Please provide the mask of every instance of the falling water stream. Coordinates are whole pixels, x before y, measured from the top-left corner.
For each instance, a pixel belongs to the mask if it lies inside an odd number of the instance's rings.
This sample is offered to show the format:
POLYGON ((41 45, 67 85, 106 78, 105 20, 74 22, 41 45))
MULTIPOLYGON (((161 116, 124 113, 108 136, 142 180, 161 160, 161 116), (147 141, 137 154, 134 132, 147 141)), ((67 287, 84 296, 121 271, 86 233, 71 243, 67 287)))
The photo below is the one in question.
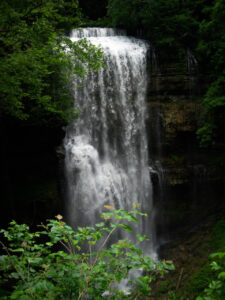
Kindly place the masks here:
POLYGON ((150 236, 151 245, 142 250, 149 255, 154 255, 154 228, 151 216, 152 204, 152 187, 148 164, 149 160, 148 155, 147 140, 145 124, 146 116, 146 106, 147 74, 146 70, 149 45, 144 41, 126 36, 123 32, 112 29, 98 28, 88 28, 79 30, 74 30, 71 35, 71 40, 75 42, 79 39, 85 37, 95 45, 100 45, 104 52, 105 67, 98 72, 89 74, 85 80, 74 82, 74 106, 80 110, 79 118, 68 126, 64 146, 66 150, 65 164, 67 183, 67 218, 72 227, 89 225, 98 222, 104 205, 113 205, 117 208, 132 209, 133 204, 138 204, 142 211, 149 213, 145 221, 141 221, 135 231, 150 236))

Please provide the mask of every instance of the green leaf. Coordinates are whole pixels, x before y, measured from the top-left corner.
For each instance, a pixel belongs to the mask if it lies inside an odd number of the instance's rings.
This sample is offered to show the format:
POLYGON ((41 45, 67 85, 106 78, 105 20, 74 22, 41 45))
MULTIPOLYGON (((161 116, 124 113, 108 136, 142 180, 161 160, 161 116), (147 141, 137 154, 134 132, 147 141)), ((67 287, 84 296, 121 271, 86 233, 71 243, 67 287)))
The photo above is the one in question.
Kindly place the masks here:
POLYGON ((129 221, 131 221, 137 223, 139 222, 138 219, 131 215, 129 215, 129 221))
POLYGON ((217 257, 221 259, 222 258, 225 256, 225 252, 216 252, 218 253, 214 253, 209 256, 212 258, 213 258, 217 257))
POLYGON ((140 234, 137 234, 137 237, 140 242, 142 242, 147 239, 146 237, 140 234))
POLYGON ((225 278, 225 270, 224 272, 220 272, 218 275, 218 279, 220 279, 224 280, 225 278))
POLYGON ((10 249, 11 252, 24 252, 24 248, 18 248, 16 249, 10 249))
POLYGON ((53 245, 53 243, 51 242, 46 242, 46 245, 50 247, 54 246, 53 245))
POLYGON ((174 267, 173 263, 165 262, 163 264, 164 268, 171 271, 175 270, 175 265, 174 267))
POLYGON ((130 232, 132 232, 133 231, 131 227, 127 225, 123 224, 119 225, 126 230, 130 232))
POLYGON ((31 264, 40 264, 42 262, 42 258, 38 258, 37 256, 37 258, 33 257, 35 258, 30 258, 28 257, 27 261, 31 264))
POLYGON ((212 269, 213 270, 217 271, 218 270, 221 268, 217 263, 218 262, 213 261, 210 265, 212 269))

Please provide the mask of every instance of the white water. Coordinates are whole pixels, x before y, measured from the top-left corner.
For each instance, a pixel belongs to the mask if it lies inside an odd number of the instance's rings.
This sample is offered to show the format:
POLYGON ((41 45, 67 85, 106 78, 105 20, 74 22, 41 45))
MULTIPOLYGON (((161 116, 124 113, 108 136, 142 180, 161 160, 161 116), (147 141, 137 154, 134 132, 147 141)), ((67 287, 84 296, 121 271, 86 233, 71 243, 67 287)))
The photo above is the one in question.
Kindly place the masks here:
POLYGON ((64 144, 66 151, 66 170, 68 199, 67 200, 67 218, 73 227, 93 224, 100 221, 99 216, 105 204, 112 204, 117 208, 132 209, 133 204, 139 204, 142 211, 149 213, 145 221, 141 221, 135 231, 150 236, 152 245, 143 250, 150 255, 154 253, 154 229, 151 217, 152 201, 152 187, 148 165, 148 153, 146 131, 145 127, 146 111, 145 101, 147 85, 146 61, 149 45, 144 41, 126 37, 123 32, 112 29, 94 28, 72 31, 71 40, 76 41, 82 37, 86 38, 96 45, 100 45, 104 52, 105 68, 96 73, 89 74, 86 80, 74 82, 74 106, 81 111, 79 118, 67 128, 67 132, 64 144))

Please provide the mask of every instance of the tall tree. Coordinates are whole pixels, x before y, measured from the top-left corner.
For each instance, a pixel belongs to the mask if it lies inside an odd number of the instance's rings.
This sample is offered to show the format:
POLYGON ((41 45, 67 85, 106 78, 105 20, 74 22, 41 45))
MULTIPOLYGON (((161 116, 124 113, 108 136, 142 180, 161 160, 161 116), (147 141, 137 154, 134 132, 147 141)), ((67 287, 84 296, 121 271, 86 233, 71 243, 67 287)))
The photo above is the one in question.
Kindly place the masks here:
POLYGON ((0 71, 1 75, 0 80, 0 115, 6 114, 22 120, 28 120, 33 123, 37 123, 48 124, 56 122, 64 122, 74 115, 75 111, 71 107, 72 98, 69 89, 69 83, 74 76, 83 76, 90 70, 97 70, 102 64, 102 54, 100 50, 84 40, 73 44, 66 35, 72 26, 81 26, 81 20, 80 11, 78 5, 78 0, 69 1, 65 0, 2 0, 0 4, 0 71))

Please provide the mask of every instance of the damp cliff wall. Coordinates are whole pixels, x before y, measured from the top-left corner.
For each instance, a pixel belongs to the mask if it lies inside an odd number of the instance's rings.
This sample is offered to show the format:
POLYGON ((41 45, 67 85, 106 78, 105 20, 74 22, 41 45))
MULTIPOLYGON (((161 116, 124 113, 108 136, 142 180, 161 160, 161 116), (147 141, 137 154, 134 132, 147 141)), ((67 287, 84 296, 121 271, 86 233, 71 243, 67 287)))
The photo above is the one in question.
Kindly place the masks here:
POLYGON ((201 119, 202 109, 201 102, 207 89, 207 77, 200 74, 197 67, 189 68, 186 66, 177 64, 154 68, 150 68, 148 96, 148 114, 147 127, 149 142, 149 150, 151 154, 152 177, 154 185, 154 198, 156 219, 159 242, 163 243, 167 240, 175 238, 193 229, 202 222, 210 215, 221 209, 224 198, 224 174, 223 176, 224 165, 223 150, 217 145, 210 149, 203 149, 199 146, 199 142, 196 135, 196 131, 201 125, 201 119))

